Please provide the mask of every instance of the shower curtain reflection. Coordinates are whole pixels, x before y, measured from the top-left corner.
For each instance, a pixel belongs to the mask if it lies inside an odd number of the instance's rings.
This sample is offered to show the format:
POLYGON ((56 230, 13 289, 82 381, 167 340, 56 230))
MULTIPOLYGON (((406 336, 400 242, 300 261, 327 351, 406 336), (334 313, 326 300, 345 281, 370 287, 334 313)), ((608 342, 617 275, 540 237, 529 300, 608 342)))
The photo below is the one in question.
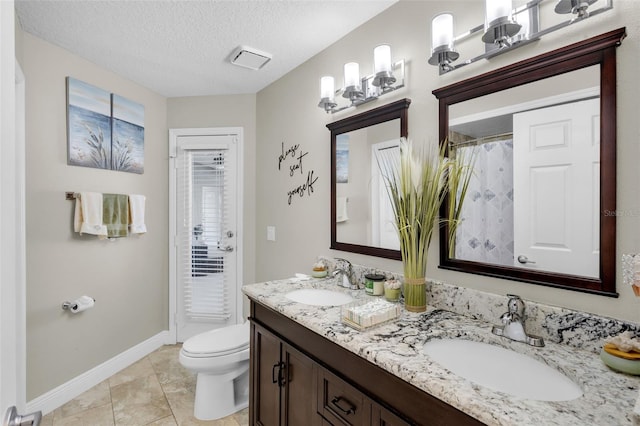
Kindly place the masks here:
POLYGON ((494 137, 462 142, 457 144, 456 155, 462 155, 469 159, 474 149, 476 154, 474 172, 471 179, 461 214, 462 221, 456 232, 455 259, 513 266, 514 244, 513 223, 514 219, 513 198, 513 141, 511 135, 505 135, 498 140, 494 137))

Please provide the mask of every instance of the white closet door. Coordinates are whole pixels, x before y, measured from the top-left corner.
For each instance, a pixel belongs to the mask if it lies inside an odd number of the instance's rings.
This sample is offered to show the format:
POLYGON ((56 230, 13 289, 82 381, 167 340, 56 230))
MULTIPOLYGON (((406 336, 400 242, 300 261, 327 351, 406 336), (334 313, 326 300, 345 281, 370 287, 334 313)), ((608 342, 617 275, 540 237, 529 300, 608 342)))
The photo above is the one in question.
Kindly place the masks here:
POLYGON ((179 136, 177 144, 176 172, 176 221, 177 305, 176 320, 178 341, 184 341, 195 334, 236 323, 239 292, 236 273, 237 265, 237 220, 238 212, 237 139, 234 135, 179 136))
POLYGON ((514 115, 514 265, 520 267, 595 277, 599 277, 599 212, 600 208, 599 181, 600 159, 599 98, 525 112, 514 115), (525 256, 534 263, 522 263, 518 261, 518 256, 525 256))

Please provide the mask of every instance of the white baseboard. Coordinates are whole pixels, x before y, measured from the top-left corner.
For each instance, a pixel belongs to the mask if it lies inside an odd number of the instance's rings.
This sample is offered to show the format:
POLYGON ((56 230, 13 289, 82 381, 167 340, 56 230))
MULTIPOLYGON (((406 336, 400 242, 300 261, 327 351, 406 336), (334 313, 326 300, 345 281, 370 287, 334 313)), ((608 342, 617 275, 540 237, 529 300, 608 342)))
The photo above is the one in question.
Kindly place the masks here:
POLYGON ((127 350, 121 353, 90 370, 82 374, 44 394, 32 400, 27 403, 26 412, 42 411, 43 415, 49 413, 80 395, 125 368, 131 365, 166 344, 172 344, 169 331, 162 331, 154 336, 127 350))

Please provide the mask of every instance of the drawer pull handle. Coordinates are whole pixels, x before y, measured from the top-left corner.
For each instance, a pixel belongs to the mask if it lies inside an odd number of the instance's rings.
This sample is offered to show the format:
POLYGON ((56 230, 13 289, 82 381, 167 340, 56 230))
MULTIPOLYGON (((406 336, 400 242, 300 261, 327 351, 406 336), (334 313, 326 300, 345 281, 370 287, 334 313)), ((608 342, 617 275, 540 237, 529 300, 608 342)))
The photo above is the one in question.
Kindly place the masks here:
POLYGON ((331 403, 343 413, 346 415, 353 414, 355 414, 356 407, 347 400, 342 397, 338 396, 340 397, 334 397, 331 403), (340 402, 344 401, 344 403, 347 407, 346 409, 341 406, 340 402))

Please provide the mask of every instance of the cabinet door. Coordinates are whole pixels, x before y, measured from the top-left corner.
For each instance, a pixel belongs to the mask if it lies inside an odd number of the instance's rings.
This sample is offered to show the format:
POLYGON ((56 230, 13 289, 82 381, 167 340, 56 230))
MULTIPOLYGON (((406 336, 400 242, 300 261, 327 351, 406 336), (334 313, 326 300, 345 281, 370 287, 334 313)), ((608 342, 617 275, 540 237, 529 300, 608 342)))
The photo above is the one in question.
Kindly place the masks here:
POLYGON ((317 380, 316 381, 315 365, 310 358, 288 345, 283 344, 282 349, 282 357, 284 364, 285 371, 283 373, 283 386, 284 392, 282 400, 282 424, 294 426, 303 425, 311 425, 318 424, 320 419, 316 411, 315 391, 317 380))
POLYGON ((250 417, 254 417, 250 424, 265 426, 278 426, 280 422, 280 387, 279 380, 281 380, 282 368, 280 355, 281 351, 281 341, 270 333, 258 326, 252 324, 253 329, 251 351, 251 391, 251 405, 253 409, 250 417))

